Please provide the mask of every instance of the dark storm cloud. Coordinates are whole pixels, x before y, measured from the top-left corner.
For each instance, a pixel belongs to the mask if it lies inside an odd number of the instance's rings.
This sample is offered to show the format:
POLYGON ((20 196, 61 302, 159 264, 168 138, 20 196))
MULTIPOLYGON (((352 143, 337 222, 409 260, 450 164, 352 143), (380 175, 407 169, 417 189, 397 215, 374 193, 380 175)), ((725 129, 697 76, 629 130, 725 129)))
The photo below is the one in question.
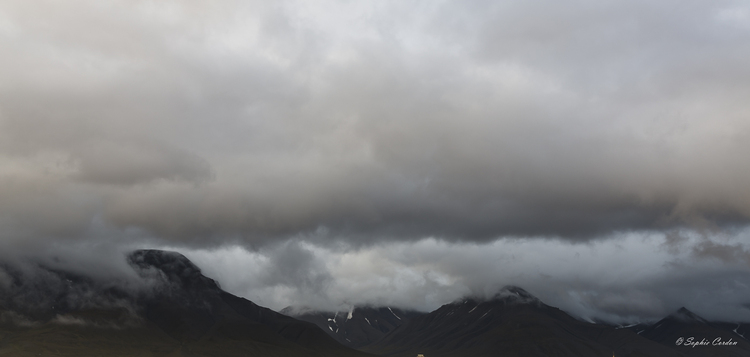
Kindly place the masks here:
MULTIPOLYGON (((210 244, 227 239, 259 242, 327 229, 330 235, 368 241, 382 237, 415 239, 431 235, 452 239, 490 240, 502 235, 590 237, 618 231, 671 229, 682 226, 714 228, 747 223, 748 215, 748 131, 746 104, 750 75, 744 62, 748 54, 747 8, 736 2, 667 2, 512 2, 380 3, 376 4, 232 3, 49 3, 40 8, 21 2, 6 3, 1 22, 0 117, 4 181, 19 181, 49 191, 49 195, 13 193, 21 206, 67 206, 60 218, 44 220, 45 235, 70 235, 97 215, 119 227, 139 227, 158 237, 210 244)), ((24 211, 13 207, 2 207, 23 222, 24 211)))
POLYGON ((297 290, 302 294, 321 294, 326 287, 331 283, 332 278, 323 265, 310 250, 295 242, 288 242, 266 254, 269 258, 268 264, 274 269, 265 270, 267 274, 261 278, 264 283, 270 285, 280 285, 293 288, 297 290))

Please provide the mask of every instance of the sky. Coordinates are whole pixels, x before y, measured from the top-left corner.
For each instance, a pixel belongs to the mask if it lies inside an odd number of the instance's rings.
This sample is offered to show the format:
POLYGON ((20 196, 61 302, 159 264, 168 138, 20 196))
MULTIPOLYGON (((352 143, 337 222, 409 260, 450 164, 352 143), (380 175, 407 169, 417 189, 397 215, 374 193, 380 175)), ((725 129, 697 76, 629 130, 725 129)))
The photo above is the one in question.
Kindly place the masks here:
POLYGON ((627 322, 656 319, 684 306, 707 318, 750 321, 750 125, 750 4, 742 1, 210 1, 7 1, 0 5, 0 256, 59 260, 82 271, 122 270, 123 252, 145 246, 183 252, 227 290, 277 310, 289 305, 335 310, 363 304, 396 306, 428 311, 467 295, 489 296, 506 284, 521 286, 547 303, 586 319, 627 322))

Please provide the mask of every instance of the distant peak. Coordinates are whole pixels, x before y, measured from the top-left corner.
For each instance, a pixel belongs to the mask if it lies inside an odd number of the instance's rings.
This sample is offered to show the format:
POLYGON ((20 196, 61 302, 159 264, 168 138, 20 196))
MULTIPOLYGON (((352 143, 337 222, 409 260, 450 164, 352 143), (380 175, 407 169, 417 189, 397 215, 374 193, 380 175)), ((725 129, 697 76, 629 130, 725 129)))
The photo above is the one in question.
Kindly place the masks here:
POLYGON ((173 283, 177 282, 186 288, 195 288, 202 289, 206 288, 215 290, 220 288, 215 281, 202 275, 201 269, 193 263, 185 256, 177 252, 148 249, 132 251, 128 256, 128 262, 143 276, 151 276, 150 270, 156 269, 162 272, 164 278, 173 283))
POLYGON ((683 322, 695 322, 706 323, 707 321, 701 317, 684 307, 682 307, 667 317, 683 322))
POLYGON ((506 304, 530 304, 538 306, 543 305, 542 301, 527 291, 517 286, 507 285, 502 288, 492 296, 488 298, 477 296, 469 296, 453 302, 452 304, 480 304, 488 302, 496 302, 506 304))
POLYGON ((151 266, 159 268, 166 267, 172 267, 187 268, 193 271, 200 272, 200 269, 186 257, 178 252, 149 249, 142 249, 140 250, 135 250, 128 255, 128 260, 132 263, 142 267, 151 266))
POLYGON ((520 294, 531 296, 533 297, 532 295, 522 288, 517 286, 511 285, 507 285, 500 289, 500 293, 507 292, 507 293, 520 294))
POLYGON ((538 304, 542 302, 536 297, 520 287, 510 285, 504 287, 496 294, 494 296, 491 300, 498 300, 515 303, 529 303, 538 304))

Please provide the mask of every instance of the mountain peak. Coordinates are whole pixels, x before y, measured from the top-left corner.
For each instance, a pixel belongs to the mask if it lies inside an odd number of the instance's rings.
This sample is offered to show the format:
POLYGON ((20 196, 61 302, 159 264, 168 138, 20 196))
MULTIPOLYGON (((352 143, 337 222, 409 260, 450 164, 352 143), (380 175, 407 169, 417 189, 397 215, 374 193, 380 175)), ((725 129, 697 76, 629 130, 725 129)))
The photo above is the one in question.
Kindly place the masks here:
POLYGON ((681 322, 694 323, 706 323, 707 321, 701 317, 684 307, 682 307, 667 317, 669 318, 677 320, 681 322))
POLYGON ((499 292, 495 294, 491 300, 496 300, 503 301, 508 303, 521 304, 541 304, 541 300, 525 290, 517 286, 509 285, 502 288, 499 292))
POLYGON ((204 276, 200 268, 193 263, 185 256, 177 252, 148 249, 134 251, 128 255, 127 259, 131 266, 135 268, 141 276, 161 277, 172 283, 177 283, 183 288, 190 290, 214 290, 218 291, 220 288, 214 280, 204 276), (162 273, 154 276, 154 269, 162 273))
POLYGON ((161 269, 165 268, 170 269, 189 270, 191 273, 194 272, 200 273, 200 269, 185 256, 177 252, 151 249, 142 249, 131 252, 128 256, 128 261, 141 267, 151 266, 161 269))

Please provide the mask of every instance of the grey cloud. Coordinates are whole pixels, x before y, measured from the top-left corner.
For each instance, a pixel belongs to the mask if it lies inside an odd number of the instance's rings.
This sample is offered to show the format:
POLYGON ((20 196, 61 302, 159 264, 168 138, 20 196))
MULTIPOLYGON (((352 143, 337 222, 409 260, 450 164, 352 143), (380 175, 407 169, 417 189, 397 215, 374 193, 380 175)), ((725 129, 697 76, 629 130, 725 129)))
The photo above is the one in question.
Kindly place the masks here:
MULTIPOLYGON (((684 306, 710 320, 750 321, 746 307, 750 285, 747 263, 698 257, 692 252, 705 244, 706 238, 695 232, 682 232, 684 249, 679 251, 653 249, 670 239, 661 233, 623 235, 615 238, 619 244, 612 244, 612 240, 571 244, 565 241, 506 239, 486 244, 453 243, 431 239, 414 242, 391 242, 355 249, 317 245, 310 242, 288 243, 271 250, 247 251, 237 247, 215 251, 192 250, 185 253, 203 267, 206 274, 219 280, 224 288, 275 309, 293 305, 333 311, 352 305, 392 306, 429 311, 457 299, 469 296, 492 297, 505 285, 520 285, 546 303, 585 319, 623 324, 657 320, 684 306)), ((725 238, 745 250, 747 231, 725 238)))
POLYGON ((219 249, 203 250, 183 250, 187 257, 200 266, 206 275, 219 281, 223 289, 263 304, 278 309, 291 305, 299 306, 303 305, 326 309, 336 309, 346 302, 339 299, 332 299, 330 294, 336 290, 336 280, 327 264, 327 259, 312 250, 310 244, 292 240, 266 246, 256 251, 249 251, 239 246, 226 246, 219 249))
POLYGON ((676 254, 680 252, 684 245, 688 242, 688 238, 681 232, 677 230, 673 230, 665 233, 665 241, 662 247, 663 247, 672 254, 676 254))
POLYGON ((312 252, 295 242, 287 242, 273 251, 270 255, 268 264, 273 268, 266 271, 266 275, 261 278, 265 284, 279 284, 291 287, 300 291, 300 295, 309 293, 320 294, 324 292, 328 284, 331 282, 332 278, 322 263, 312 252))
MULTIPOLYGON (((95 10, 84 2, 64 11, 78 13, 67 17, 35 12, 18 2, 7 5, 8 32, 0 40, 14 51, 3 59, 0 111, 3 136, 1 153, 20 166, 41 153, 57 154, 70 172, 47 186, 58 194, 72 187, 99 202, 95 209, 73 209, 83 215, 101 214, 106 221, 120 227, 138 227, 162 238, 204 244, 241 239, 253 244, 312 232, 324 226, 332 236, 366 242, 381 239, 417 239, 427 236, 488 241, 505 235, 546 236, 586 239, 614 232, 745 225, 748 220, 746 142, 747 127, 743 102, 747 89, 744 42, 749 34, 729 15, 743 11, 738 3, 583 3, 568 7, 553 2, 453 3, 425 6, 413 22, 413 5, 340 5, 340 11, 367 14, 365 22, 352 23, 348 16, 316 7, 245 5, 111 5, 95 10), (49 81, 41 83, 32 73, 43 70, 49 81), (32 17, 50 20, 45 27, 32 17)), ((84 217, 70 225, 86 225, 84 217)))
POLYGON ((56 181, 48 178, 38 179, 22 177, 6 177, 0 180, 0 221, 3 228, 0 236, 4 242, 10 241, 21 242, 33 241, 37 244, 42 244, 48 239, 78 237, 89 228, 92 219, 100 209, 99 200, 96 196, 69 186, 59 186, 56 181))
POLYGON ((129 185, 149 183, 158 180, 169 180, 202 183, 212 179, 212 173, 209 164, 201 158, 179 150, 141 143, 124 144, 120 143, 107 143, 92 146, 96 147, 90 151, 84 151, 78 155, 80 170, 73 175, 73 179, 88 182, 103 184, 129 185))
POLYGON ((697 245, 692 248, 692 254, 699 258, 708 259, 717 259, 726 263, 740 264, 750 266, 750 252, 742 244, 736 243, 731 244, 723 243, 719 243, 709 240, 707 240, 697 245))

